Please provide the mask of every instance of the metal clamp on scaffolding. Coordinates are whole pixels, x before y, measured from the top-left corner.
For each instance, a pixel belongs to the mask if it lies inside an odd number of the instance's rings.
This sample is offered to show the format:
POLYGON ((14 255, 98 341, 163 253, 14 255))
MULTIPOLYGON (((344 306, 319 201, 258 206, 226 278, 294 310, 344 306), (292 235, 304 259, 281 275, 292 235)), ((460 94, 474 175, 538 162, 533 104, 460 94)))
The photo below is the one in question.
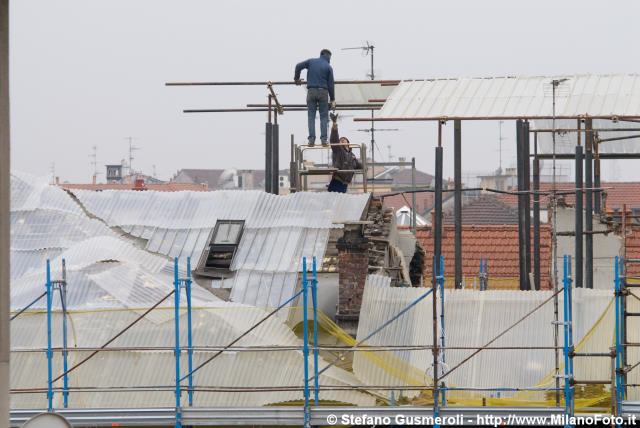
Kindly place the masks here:
POLYGON ((360 157, 360 161, 363 169, 344 170, 328 167, 317 167, 311 162, 305 161, 304 156, 304 152, 308 150, 315 150, 319 149, 326 150, 331 149, 332 146, 346 146, 343 144, 338 144, 316 145, 312 146, 306 145, 295 145, 292 138, 292 146, 291 153, 292 157, 291 164, 294 168, 293 176, 296 183, 292 183, 292 187, 299 191, 305 191, 309 190, 307 177, 313 175, 332 175, 335 173, 352 173, 362 175, 363 192, 367 193, 367 169, 366 144, 347 144, 352 149, 359 149, 360 157))

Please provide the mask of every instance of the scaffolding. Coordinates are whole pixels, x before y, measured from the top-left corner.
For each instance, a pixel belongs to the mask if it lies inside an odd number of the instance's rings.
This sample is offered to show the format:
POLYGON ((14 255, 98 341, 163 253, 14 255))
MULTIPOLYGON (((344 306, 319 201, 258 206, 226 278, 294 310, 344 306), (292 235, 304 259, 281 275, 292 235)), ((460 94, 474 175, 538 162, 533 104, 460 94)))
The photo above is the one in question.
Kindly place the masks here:
MULTIPOLYGON (((98 348, 68 348, 65 339, 62 348, 53 348, 51 343, 51 300, 55 290, 59 290, 61 298, 65 301, 67 284, 64 272, 61 280, 52 280, 49 261, 47 261, 47 278, 44 295, 47 299, 47 348, 48 376, 45 388, 32 388, 28 390, 11 390, 11 394, 24 393, 37 394, 46 393, 49 405, 47 410, 67 417, 72 423, 105 426, 115 423, 123 425, 135 421, 136 425, 188 426, 206 422, 206 425, 221 425, 229 422, 230 415, 223 412, 238 412, 233 415, 236 424, 274 423, 310 426, 326 422, 332 413, 357 415, 367 412, 382 418, 388 418, 399 411, 421 417, 446 418, 462 416, 480 418, 484 415, 540 415, 550 421, 553 416, 562 414, 568 418, 575 415, 575 385, 608 383, 612 381, 576 380, 573 373, 573 358, 607 356, 621 361, 623 343, 617 340, 617 353, 599 354, 575 352, 573 340, 573 325, 571 259, 565 255, 563 269, 563 287, 480 347, 447 345, 445 341, 445 310, 444 265, 442 255, 439 261, 439 274, 434 276, 434 285, 354 344, 345 346, 320 346, 318 340, 318 310, 316 261, 313 257, 310 277, 306 257, 302 261, 302 277, 300 290, 224 347, 194 347, 192 341, 190 260, 187 258, 187 277, 179 277, 179 259, 174 259, 174 289, 168 294, 98 348), (167 351, 166 347, 111 347, 110 344, 172 295, 174 299, 174 343, 175 385, 158 386, 85 388, 69 386, 67 379, 68 374, 101 352, 150 350, 167 351), (564 386, 559 388, 538 386, 524 388, 518 387, 478 388, 446 385, 444 379, 483 350, 526 349, 561 350, 564 357, 564 372, 556 377, 563 380, 564 386), (301 386, 239 387, 194 384, 197 372, 225 352, 259 352, 293 350, 302 352, 304 364, 304 378, 301 386), (319 377, 331 367, 339 363, 353 352, 387 352, 402 350, 431 350, 433 354, 432 380, 423 384, 398 386, 373 385, 333 386, 319 384, 319 377), (440 298, 440 336, 434 336, 433 345, 419 345, 411 344, 380 346, 369 345, 367 341, 414 308, 431 294, 434 307, 440 298), (563 293, 563 345, 559 347, 538 347, 494 346, 496 341, 556 297, 559 293, 563 293), (283 390, 300 391, 304 402, 301 407, 288 408, 289 416, 280 408, 211 408, 193 407, 194 394, 207 391, 252 392, 283 390), (272 346, 266 347, 234 346, 265 321, 302 296, 302 312, 303 340, 301 346, 272 346), (95 393, 142 392, 150 390, 173 390, 175 394, 175 407, 171 409, 157 408, 123 409, 68 409, 67 398, 72 393, 95 393), (448 406, 447 394, 461 391, 508 392, 562 392, 564 405, 553 407, 468 407, 448 406), (356 407, 328 408, 321 403, 321 392, 341 389, 391 391, 391 407, 360 408, 356 407), (400 391, 431 391, 432 406, 396 406, 393 392, 400 391), (445 364, 445 350, 470 349, 472 353, 452 368, 437 368, 440 363, 445 364), (185 347, 180 332, 180 301, 183 288, 186 295, 187 327, 187 344, 185 347), (52 356, 55 351, 65 356, 62 374, 53 378, 52 356), (66 357, 69 351, 91 351, 90 355, 69 368, 66 357), (318 356, 321 351, 337 351, 340 355, 320 369, 318 356), (194 367, 192 358, 194 351, 209 352, 214 354, 194 367), (63 393, 64 409, 55 409, 52 401, 54 393, 63 393), (188 366, 185 374, 181 368, 180 357, 182 352, 188 352, 188 366), (185 406, 180 399, 185 392, 189 398, 185 406), (54 383, 63 378, 63 387, 54 387, 54 383)), ((616 370, 617 415, 621 415, 621 401, 624 385, 621 370, 616 370)), ((14 410, 11 421, 14 427, 40 411, 14 410)), ((66 305, 62 303, 63 323, 66 327, 66 305)), ((620 275, 616 272, 616 291, 622 283, 620 275)), ((13 319, 24 313, 27 307, 14 315, 13 319)), ((616 315, 621 306, 616 300, 616 315)), ((622 293, 616 292, 616 299, 621 299, 622 293)), ((438 321, 434 310, 434 327, 438 321)), ((617 328, 617 339, 621 337, 617 328)))

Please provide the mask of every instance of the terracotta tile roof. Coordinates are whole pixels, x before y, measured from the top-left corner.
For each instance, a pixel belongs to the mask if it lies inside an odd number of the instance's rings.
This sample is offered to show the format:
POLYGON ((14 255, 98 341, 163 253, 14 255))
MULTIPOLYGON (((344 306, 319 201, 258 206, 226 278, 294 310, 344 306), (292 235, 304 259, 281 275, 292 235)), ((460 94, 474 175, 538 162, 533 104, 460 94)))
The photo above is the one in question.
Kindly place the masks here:
MULTIPOLYGON (((636 208, 640 207, 640 182, 603 182, 600 187, 611 187, 605 191, 606 195, 606 205, 615 208, 621 208, 624 203, 630 208, 636 208)), ((498 198, 500 201, 512 206, 517 206, 517 195, 499 194, 498 198)), ((575 184, 571 182, 556 183, 556 189, 566 191, 575 189, 575 184)), ((575 204, 575 194, 562 195, 568 204, 575 204)), ((550 190, 552 187, 552 183, 541 183, 540 190, 550 190)), ((546 206, 548 200, 545 196, 541 196, 541 206, 546 206)))
MULTIPOLYGON (((640 260, 640 228, 636 227, 632 229, 631 234, 627 235, 626 242, 626 258, 631 259, 640 260)), ((640 276, 640 263, 627 263, 627 275, 636 277, 640 276)))
MULTIPOLYGON (((411 207, 412 195, 411 193, 403 193, 391 196, 384 197, 383 204, 396 210, 397 210, 405 206, 411 207)), ((419 192, 414 195, 416 195, 416 212, 421 213, 425 211, 433 205, 433 192, 419 192)))
MULTIPOLYGON (((189 183, 165 182, 167 183, 144 183, 144 190, 150 190, 171 192, 180 191, 208 191, 210 189, 199 184, 189 183)), ((93 190, 97 191, 102 190, 142 190, 136 187, 134 183, 129 184, 111 183, 81 184, 61 183, 59 186, 65 189, 74 189, 93 190)))
MULTIPOLYGON (((511 281, 503 281, 504 288, 518 288, 519 267, 518 252, 518 225, 463 225, 462 234, 462 268, 464 277, 474 277, 478 275, 480 258, 487 258, 490 283, 492 278, 511 281)), ((442 254, 444 258, 444 268, 447 287, 453 286, 454 262, 454 227, 446 224, 443 229, 442 254)), ((541 288, 548 288, 549 284, 551 236, 550 228, 546 226, 541 226, 541 288)), ((427 276, 431 275, 433 251, 433 237, 430 226, 418 227, 417 236, 425 251, 427 276)), ((533 253, 533 235, 532 237, 532 255, 533 253)))
MULTIPOLYGON (((462 223, 476 225, 518 225, 518 213, 516 208, 500 201, 496 195, 489 194, 485 194, 467 201, 462 207, 462 223)), ((445 212, 444 224, 454 224, 454 215, 453 211, 445 212)))

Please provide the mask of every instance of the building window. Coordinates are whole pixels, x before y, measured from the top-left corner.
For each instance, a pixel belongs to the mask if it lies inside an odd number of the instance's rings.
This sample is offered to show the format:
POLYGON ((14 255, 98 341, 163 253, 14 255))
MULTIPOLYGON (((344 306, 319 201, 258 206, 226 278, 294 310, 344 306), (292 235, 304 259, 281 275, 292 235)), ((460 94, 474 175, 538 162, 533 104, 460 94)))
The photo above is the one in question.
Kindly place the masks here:
POLYGON ((244 225, 244 220, 218 220, 215 227, 209 235, 208 243, 203 252, 195 272, 200 275, 215 278, 227 277, 231 275, 230 267, 242 236, 244 225))

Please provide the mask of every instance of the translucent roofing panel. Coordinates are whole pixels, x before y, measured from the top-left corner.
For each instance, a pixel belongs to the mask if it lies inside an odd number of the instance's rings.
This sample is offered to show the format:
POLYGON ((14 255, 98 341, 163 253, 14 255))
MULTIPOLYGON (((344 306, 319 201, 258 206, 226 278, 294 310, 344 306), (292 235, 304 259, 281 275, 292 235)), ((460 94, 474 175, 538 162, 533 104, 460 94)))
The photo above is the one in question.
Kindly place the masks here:
POLYGON ((56 186, 48 184, 46 178, 42 177, 36 177, 29 174, 16 171, 11 171, 11 211, 30 211, 38 209, 52 209, 81 215, 82 211, 78 204, 73 201, 66 191, 56 186))
POLYGON ((343 84, 335 85, 335 89, 336 103, 341 104, 369 104, 369 100, 375 100, 386 99, 392 92, 394 88, 393 86, 383 86, 378 83, 376 84, 373 83, 369 84, 343 84))
MULTIPOLYGON (((227 352, 194 374, 194 382, 201 386, 224 386, 233 387, 302 385, 304 367, 302 353, 298 351, 276 352, 227 352)), ((74 388, 82 387, 172 385, 175 381, 175 365, 172 351, 122 351, 118 352, 104 352, 82 365, 69 376, 69 387, 74 388)), ((194 309, 193 314, 193 343, 195 347, 226 345, 264 317, 266 312, 258 308, 234 307, 213 309, 194 309)), ((135 311, 72 312, 69 316, 75 332, 69 337, 70 347, 99 347, 139 316, 135 311)), ((69 396, 69 406, 75 408, 122 407, 170 407, 175 401, 172 391, 143 393, 112 393, 72 392, 69 396)), ((302 394, 298 391, 272 392, 263 393, 248 392, 236 393, 217 393, 195 392, 194 406, 260 406, 299 399, 302 394)), ((112 344, 117 347, 173 346, 174 335, 173 308, 157 309, 169 313, 171 319, 158 325, 145 319, 136 324, 112 344)), ((43 354, 35 353, 12 353, 11 388, 34 388, 46 386, 47 361, 43 354)), ((46 315, 41 313, 18 319, 11 323, 13 348, 33 349, 46 347, 46 315)), ((300 346, 301 342, 289 328, 274 317, 266 321, 239 342, 238 346, 257 345, 270 346, 279 345, 300 346)), ((362 406, 374 406, 374 396, 354 390, 350 391, 326 391, 322 398, 362 406)), ((324 373, 319 380, 322 385, 358 385, 359 381, 354 376, 339 368, 333 367, 324 373)), ((16 394, 11 396, 13 408, 41 408, 46 405, 46 394, 16 394)), ((55 313, 53 317, 53 347, 61 346, 61 314, 55 313)), ((88 352, 70 352, 68 364, 73 365, 88 355, 88 352)), ((59 353, 55 353, 53 362, 54 376, 59 375, 62 365, 59 353)), ((194 352, 194 365, 198 365, 212 354, 207 352, 194 352)), ((181 337, 187 340, 186 313, 181 311, 181 337)), ((62 394, 55 393, 53 405, 62 407, 62 394)), ((187 367, 187 353, 183 352, 182 367, 187 367)), ((320 365, 329 363, 320 356, 320 365)))
POLYGON ((110 226, 122 226, 133 225, 174 229, 213 228, 218 220, 245 220, 245 228, 284 227, 298 226, 316 228, 341 227, 334 222, 359 220, 369 198, 369 194, 353 194, 300 192, 281 196, 272 195, 259 191, 172 192, 106 190, 101 192, 74 190, 74 194, 89 212, 105 221, 110 226))
POLYGON ((49 248, 66 248, 85 239, 97 236, 117 236, 103 223, 94 219, 61 211, 46 209, 39 209, 32 211, 19 211, 11 213, 11 248, 19 250, 31 250, 49 248))
MULTIPOLYGON (((619 129, 622 131, 598 131, 596 136, 600 139, 623 137, 639 136, 640 132, 636 131, 624 131, 624 129, 631 128, 640 129, 640 123, 619 121, 619 122, 603 119, 593 119, 592 127, 594 130, 601 129, 619 129)), ((599 153, 640 153, 640 138, 630 138, 616 141, 606 141, 599 144, 598 147, 599 153)), ((575 147, 577 144, 577 132, 565 132, 556 134, 556 154, 575 154, 575 147)), ((553 154, 553 137, 551 132, 541 132, 537 134, 538 136, 538 153, 543 154, 553 154)), ((556 119, 555 129, 577 129, 577 120, 556 119)), ((553 129, 553 120, 536 120, 532 122, 531 129, 553 129)), ((581 142, 584 147, 585 133, 581 133, 581 142)), ((584 130, 584 123, 580 126, 584 130)))
MULTIPOLYGON (((500 290, 479 291, 473 290, 447 290, 445 301, 445 339, 448 346, 483 346, 551 296, 551 291, 534 291, 528 292, 500 290)), ((447 385, 475 388, 509 387, 530 387, 538 384, 555 369, 553 350, 514 349, 507 352, 503 350, 484 350, 447 377, 447 385)), ((588 343, 580 345, 593 349, 608 349, 611 345, 613 327, 612 290, 574 289, 574 343, 579 344, 588 336, 588 343)), ((378 286, 370 278, 364 292, 357 338, 363 338, 425 293, 426 288, 402 288, 378 286)), ((431 296, 429 296, 366 342, 371 345, 432 345, 432 330, 423 327, 431 322, 431 296)), ((418 376, 405 374, 428 372, 432 364, 432 353, 428 350, 421 351, 394 351, 393 354, 415 369, 395 373, 376 365, 362 353, 354 355, 354 373, 367 384, 398 385, 424 381, 418 376)), ((492 346, 553 346, 553 303, 549 302, 495 342, 492 346)), ((602 359, 582 359, 580 369, 581 379, 599 379, 610 371, 609 362, 602 359)), ((446 368, 454 367, 475 351, 467 349, 459 350, 449 349, 444 354, 446 368)), ((438 322, 438 339, 442 333, 438 322)), ((560 309, 564 305, 560 298, 560 309)))
POLYGON ((567 79, 556 88, 556 115, 575 117, 582 115, 640 117, 640 74, 611 74, 609 75, 580 75, 480 78, 439 79, 401 82, 387 98, 387 101, 377 116, 383 118, 459 118, 548 117, 552 115, 553 91, 551 81, 567 79))

